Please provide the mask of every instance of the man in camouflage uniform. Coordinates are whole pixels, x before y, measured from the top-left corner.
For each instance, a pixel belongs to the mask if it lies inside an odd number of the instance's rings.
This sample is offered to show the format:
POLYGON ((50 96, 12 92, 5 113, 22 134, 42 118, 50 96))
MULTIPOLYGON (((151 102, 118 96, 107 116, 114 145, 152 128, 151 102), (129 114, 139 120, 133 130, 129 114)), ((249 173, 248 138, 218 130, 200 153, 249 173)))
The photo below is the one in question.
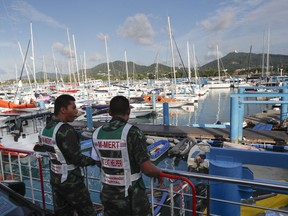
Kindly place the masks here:
POLYGON ((84 180, 83 169, 82 167, 90 165, 95 165, 97 162, 90 157, 81 154, 78 135, 72 126, 67 123, 74 121, 78 111, 77 110, 74 97, 70 95, 61 95, 55 100, 54 113, 55 117, 50 121, 42 131, 40 135, 40 144, 33 149, 36 151, 41 149, 48 153, 50 160, 50 166, 51 170, 50 175, 50 181, 52 188, 55 214, 61 216, 73 216, 76 211, 79 216, 84 216, 97 215, 93 208, 89 192, 85 185, 84 180))
POLYGON ((113 117, 110 122, 96 129, 93 134, 93 145, 92 154, 95 159, 100 161, 102 189, 100 197, 104 208, 104 216, 113 216, 117 215, 126 216, 144 216, 151 215, 151 207, 145 190, 145 186, 141 174, 141 172, 150 177, 154 177, 158 178, 158 185, 162 185, 163 179, 159 175, 162 171, 150 161, 150 157, 147 151, 147 146, 146 139, 142 131, 138 128, 127 123, 130 113, 130 107, 128 99, 122 96, 115 96, 110 102, 109 114, 113 117))

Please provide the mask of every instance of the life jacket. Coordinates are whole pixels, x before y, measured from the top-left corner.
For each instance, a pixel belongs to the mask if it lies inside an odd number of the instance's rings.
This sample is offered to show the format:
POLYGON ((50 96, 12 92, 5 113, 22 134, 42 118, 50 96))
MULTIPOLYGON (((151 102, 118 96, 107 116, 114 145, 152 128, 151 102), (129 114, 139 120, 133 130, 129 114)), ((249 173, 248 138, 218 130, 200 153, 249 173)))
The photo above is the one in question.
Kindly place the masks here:
MULTIPOLYGON (((45 149, 51 161, 50 165, 51 171, 57 174, 61 174, 61 183, 65 182, 67 180, 68 172, 77 168, 79 168, 78 167, 72 164, 67 164, 67 163, 62 153, 58 147, 56 143, 56 135, 59 129, 63 124, 64 123, 60 122, 52 128, 49 129, 43 128, 39 135, 41 145, 46 145, 47 147, 45 149), (57 163, 52 163, 51 159, 52 160, 55 160, 59 162, 57 163)), ((83 171, 81 169, 82 173, 83 175, 83 171)))
POLYGON ((108 185, 117 186, 125 186, 125 197, 129 196, 128 195, 128 190, 129 186, 132 186, 132 182, 137 180, 141 178, 141 172, 137 173, 131 173, 131 169, 128 150, 127 145, 127 135, 129 131, 132 126, 131 124, 127 124, 124 126, 119 128, 115 131, 106 131, 102 129, 102 127, 97 128, 93 134, 92 138, 93 140, 93 146, 99 157, 101 164, 101 182, 108 185), (112 156, 115 151, 121 152, 120 157, 114 158, 112 156), (113 171, 117 170, 122 170, 121 174, 115 175, 113 171), (103 154, 105 152, 107 156, 109 157, 104 157, 103 154), (105 168, 106 172, 102 169, 105 168))

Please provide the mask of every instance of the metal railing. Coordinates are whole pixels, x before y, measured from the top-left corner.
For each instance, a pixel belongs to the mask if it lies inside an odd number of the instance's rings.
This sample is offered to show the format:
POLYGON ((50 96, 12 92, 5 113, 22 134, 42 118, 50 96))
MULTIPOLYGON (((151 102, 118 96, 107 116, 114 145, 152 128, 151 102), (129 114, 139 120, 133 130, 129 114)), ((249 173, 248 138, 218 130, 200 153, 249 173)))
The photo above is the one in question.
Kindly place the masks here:
MULTIPOLYGON (((287 184, 279 184, 254 180, 246 180, 235 178, 211 175, 191 172, 163 169, 162 172, 163 172, 162 176, 170 178, 170 187, 165 189, 161 188, 155 188, 152 180, 145 186, 150 190, 152 195, 157 191, 161 193, 168 192, 170 199, 162 204, 151 199, 151 205, 162 206, 170 209, 170 214, 175 216, 175 211, 181 215, 186 215, 186 213, 194 215, 217 215, 210 211, 211 202, 215 202, 220 204, 235 205, 243 207, 248 207, 268 211, 268 210, 288 214, 287 210, 278 209, 255 205, 248 202, 254 199, 240 200, 238 202, 230 201, 227 199, 219 199, 214 197, 210 197, 210 188, 211 184, 216 182, 233 184, 246 187, 255 188, 258 190, 274 191, 274 193, 283 194, 288 194, 288 189, 287 184), (173 189, 174 182, 171 180, 183 180, 187 182, 191 188, 191 191, 183 190, 184 187, 180 186, 177 190, 173 189), (193 182, 202 182, 205 187, 206 193, 200 194, 196 191, 193 182), (200 200, 204 200, 205 204, 201 210, 197 209, 197 205, 200 200), (187 203, 190 203, 191 205, 184 206, 183 201, 185 196, 187 203), (179 202, 175 203, 176 198, 179 202)), ((35 203, 37 202, 42 205, 42 208, 53 208, 53 204, 50 184, 49 181, 49 165, 47 162, 47 157, 44 155, 38 155, 33 152, 21 151, 14 149, 0 147, 0 151, 1 181, 12 179, 26 182, 26 188, 27 192, 25 197, 35 203)), ((100 204, 99 198, 100 192, 95 186, 93 182, 99 182, 100 180, 95 171, 95 167, 91 167, 90 172, 86 169, 86 183, 91 195, 98 198, 96 199, 92 198, 93 204, 100 204)))

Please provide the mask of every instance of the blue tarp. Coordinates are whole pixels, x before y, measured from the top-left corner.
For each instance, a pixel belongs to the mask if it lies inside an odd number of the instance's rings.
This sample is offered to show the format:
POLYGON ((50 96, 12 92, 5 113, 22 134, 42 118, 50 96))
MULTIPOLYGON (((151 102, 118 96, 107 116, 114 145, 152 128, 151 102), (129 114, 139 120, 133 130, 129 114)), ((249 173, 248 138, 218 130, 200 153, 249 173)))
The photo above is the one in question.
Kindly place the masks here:
POLYGON ((272 130, 273 124, 263 124, 259 123, 257 124, 251 129, 256 130, 272 130))

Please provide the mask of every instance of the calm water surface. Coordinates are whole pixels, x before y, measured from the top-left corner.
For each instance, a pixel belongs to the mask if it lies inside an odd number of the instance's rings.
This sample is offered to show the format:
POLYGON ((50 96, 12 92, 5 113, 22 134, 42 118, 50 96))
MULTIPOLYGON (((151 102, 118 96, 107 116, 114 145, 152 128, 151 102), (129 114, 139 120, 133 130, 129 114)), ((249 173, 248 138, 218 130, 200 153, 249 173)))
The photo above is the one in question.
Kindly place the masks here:
MULTIPOLYGON (((237 89, 231 89, 213 89, 209 91, 206 95, 199 97, 198 101, 198 105, 193 107, 191 112, 186 111, 181 108, 169 108, 169 124, 180 126, 192 124, 213 124, 218 121, 223 122, 230 122, 230 97, 231 93, 237 92, 237 89)), ((244 112, 244 116, 247 116, 255 114, 271 108, 271 105, 255 104, 244 105, 245 110, 244 112)), ((139 123, 163 124, 163 116, 160 112, 155 118, 137 118, 135 121, 139 123)), ((255 100, 255 98, 247 98, 247 100, 255 100)))

